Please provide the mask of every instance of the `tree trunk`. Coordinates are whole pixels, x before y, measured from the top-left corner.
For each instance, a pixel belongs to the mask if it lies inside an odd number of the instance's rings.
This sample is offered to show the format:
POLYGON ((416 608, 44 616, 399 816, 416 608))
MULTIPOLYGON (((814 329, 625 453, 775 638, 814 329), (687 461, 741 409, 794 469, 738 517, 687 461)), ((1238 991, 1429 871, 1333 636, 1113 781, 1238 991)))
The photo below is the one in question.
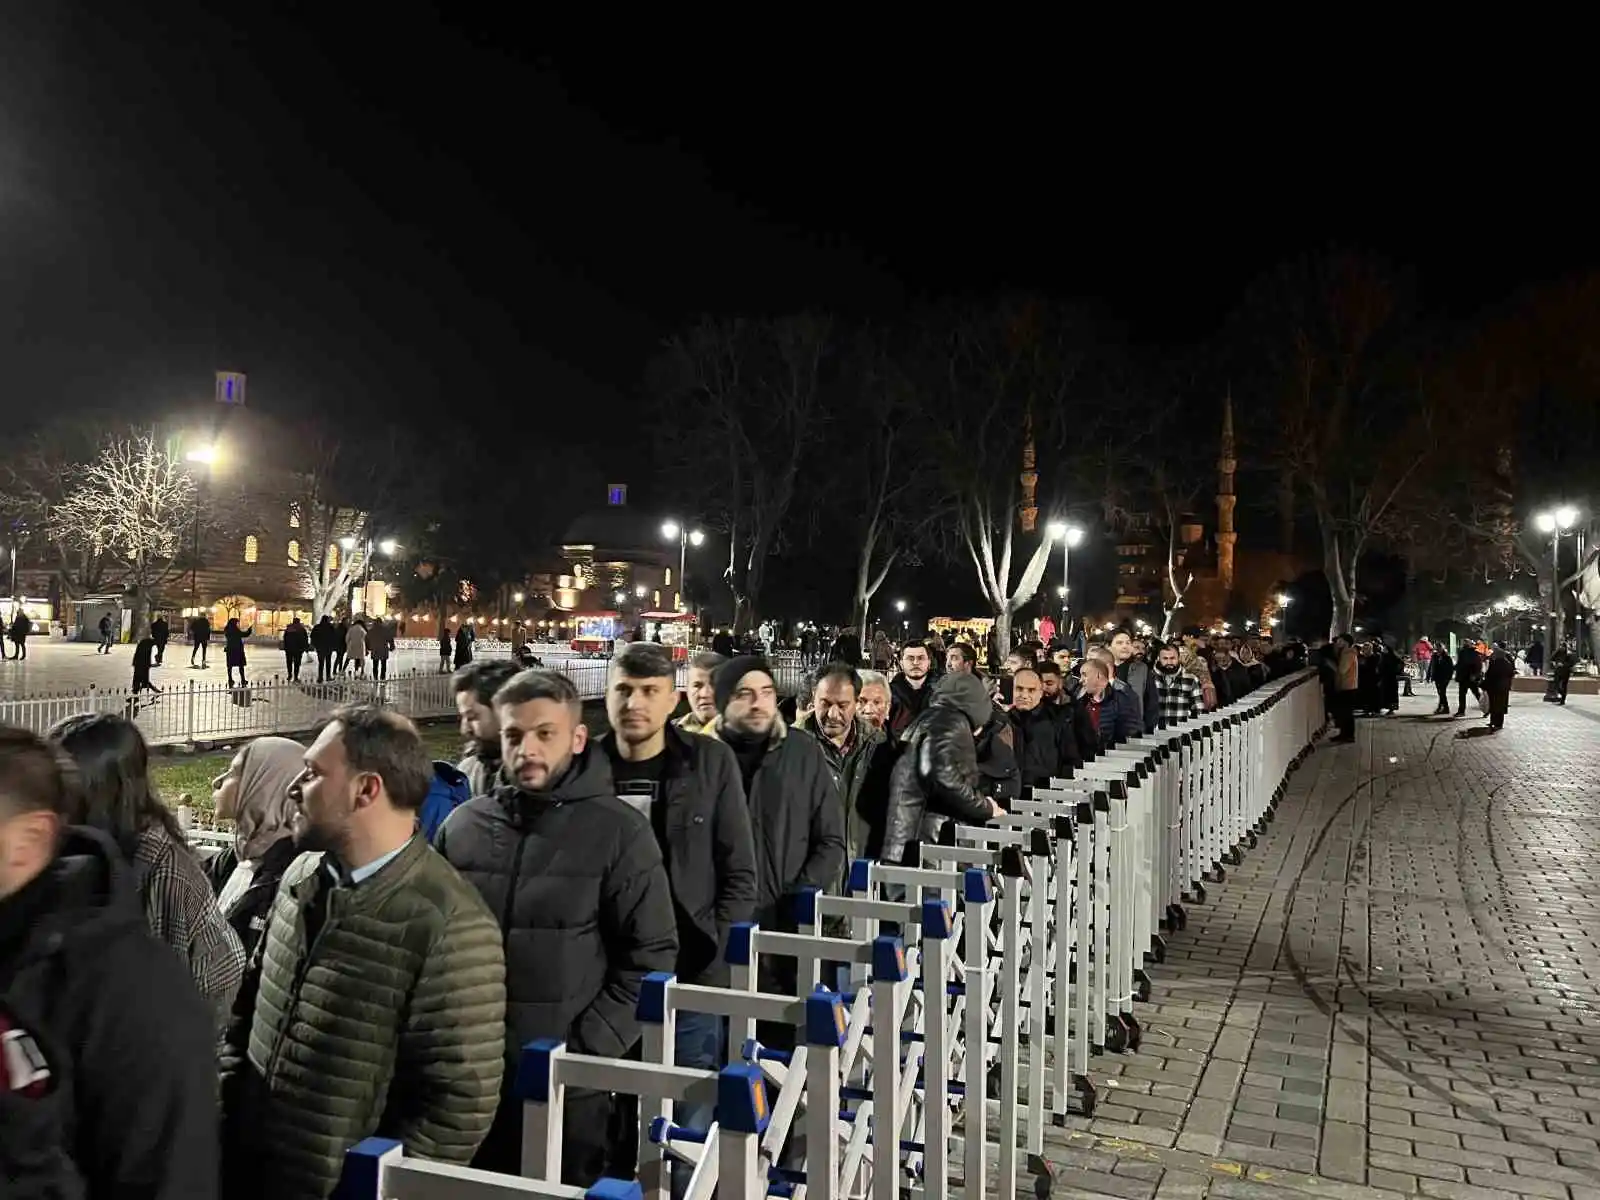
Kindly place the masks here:
POLYGON ((993 613, 994 625, 994 644, 998 659, 990 664, 991 672, 998 672, 1006 657, 1011 651, 1011 640, 1012 614, 1009 604, 1004 604, 997 607, 993 613))
POLYGON ((1319 513, 1319 526, 1323 548, 1324 572, 1327 577, 1332 605, 1329 639, 1350 632, 1353 624, 1354 597, 1345 574, 1339 535, 1332 527, 1331 519, 1324 513, 1319 513))
POLYGON ((148 589, 137 586, 130 589, 127 594, 128 602, 131 613, 130 624, 130 641, 135 643, 144 636, 150 622, 151 600, 148 589))

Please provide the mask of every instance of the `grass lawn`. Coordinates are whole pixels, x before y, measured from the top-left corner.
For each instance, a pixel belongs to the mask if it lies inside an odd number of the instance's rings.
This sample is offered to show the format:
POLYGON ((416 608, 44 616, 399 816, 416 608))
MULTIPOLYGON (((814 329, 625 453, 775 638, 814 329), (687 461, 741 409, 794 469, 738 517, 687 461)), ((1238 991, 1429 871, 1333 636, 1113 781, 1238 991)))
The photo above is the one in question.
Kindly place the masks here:
MULTIPOLYGON (((197 814, 209 815, 211 811, 211 781, 225 770, 237 751, 237 747, 227 750, 201 754, 158 754, 152 756, 151 778, 158 795, 169 805, 176 807, 182 794, 189 794, 197 814)), ((421 732, 430 757, 455 762, 461 757, 463 740, 454 720, 421 725, 421 732)))

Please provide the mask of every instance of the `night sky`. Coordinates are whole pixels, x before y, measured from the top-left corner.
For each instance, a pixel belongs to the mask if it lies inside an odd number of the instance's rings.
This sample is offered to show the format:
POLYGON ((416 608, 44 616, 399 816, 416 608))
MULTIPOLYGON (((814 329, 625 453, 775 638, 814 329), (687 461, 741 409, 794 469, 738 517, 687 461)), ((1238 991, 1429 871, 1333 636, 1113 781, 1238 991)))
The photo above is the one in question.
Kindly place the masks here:
POLYGON ((1073 55, 1033 60, 960 40, 928 53, 906 41, 837 36, 814 46, 776 35, 753 42, 638 27, 580 54, 540 23, 452 28, 419 4, 385 7, 381 21, 337 17, 326 4, 233 6, 222 16, 182 2, 12 6, 0 20, 0 275, 12 319, 0 327, 0 372, 8 412, 108 403, 143 409, 207 394, 215 367, 249 371, 255 407, 481 424, 536 422, 544 437, 596 433, 597 400, 631 423, 646 358, 661 337, 702 310, 769 311, 807 305, 888 317, 924 296, 1024 287, 1095 299, 1143 344, 1183 342, 1213 333, 1250 279, 1282 256, 1339 240, 1417 265, 1431 307, 1464 314, 1532 280, 1594 265, 1593 194, 1548 96, 1463 102, 1464 81, 1424 81, 1409 64, 1392 89, 1370 72, 1334 85, 1300 72, 1272 80, 1219 64, 1073 55))

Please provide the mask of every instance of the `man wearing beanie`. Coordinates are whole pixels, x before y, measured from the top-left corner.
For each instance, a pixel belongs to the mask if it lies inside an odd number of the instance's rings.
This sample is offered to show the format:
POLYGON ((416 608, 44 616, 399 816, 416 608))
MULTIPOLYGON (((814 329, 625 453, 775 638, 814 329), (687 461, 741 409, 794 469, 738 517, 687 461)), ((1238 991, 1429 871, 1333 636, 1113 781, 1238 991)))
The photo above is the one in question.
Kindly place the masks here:
POLYGON ((971 674, 947 674, 935 687, 928 708, 915 720, 902 738, 903 750, 891 777, 886 823, 877 857, 886 862, 916 864, 915 847, 947 818, 968 824, 986 824, 1003 810, 982 791, 975 739, 994 714, 993 704, 981 678, 971 674))
MULTIPOLYGON (((778 696, 772 672, 764 657, 739 655, 719 667, 713 681, 718 714, 704 732, 730 746, 738 762, 749 804, 758 870, 755 921, 765 928, 793 929, 789 898, 805 885, 835 892, 846 862, 842 804, 824 752, 812 736, 787 727, 778 713, 778 696)), ((761 964, 762 990, 793 992, 793 964, 769 959, 761 964), (788 969, 769 975, 769 962, 788 969)))

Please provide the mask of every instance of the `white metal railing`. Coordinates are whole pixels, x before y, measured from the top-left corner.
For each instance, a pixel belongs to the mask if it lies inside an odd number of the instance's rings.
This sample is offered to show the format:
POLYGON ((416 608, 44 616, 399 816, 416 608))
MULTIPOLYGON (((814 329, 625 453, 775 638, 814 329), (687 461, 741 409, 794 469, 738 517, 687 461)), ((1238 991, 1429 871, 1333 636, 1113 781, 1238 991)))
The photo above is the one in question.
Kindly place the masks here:
MULTIPOLYGON (((132 718, 152 746, 234 741, 262 735, 303 732, 314 727, 323 716, 342 705, 360 702, 384 704, 413 719, 455 717, 456 709, 450 675, 433 672, 397 672, 381 683, 363 677, 340 677, 324 682, 286 680, 276 676, 245 687, 191 682, 137 695, 127 688, 89 688, 55 694, 0 699, 0 723, 43 733, 64 718, 86 712, 118 713, 132 718)), ((603 698, 609 665, 605 660, 570 659, 548 665, 569 676, 583 700, 603 698)), ((780 691, 793 693, 802 674, 798 665, 773 664, 780 691)), ((686 686, 686 668, 679 666, 677 686, 686 686)))

